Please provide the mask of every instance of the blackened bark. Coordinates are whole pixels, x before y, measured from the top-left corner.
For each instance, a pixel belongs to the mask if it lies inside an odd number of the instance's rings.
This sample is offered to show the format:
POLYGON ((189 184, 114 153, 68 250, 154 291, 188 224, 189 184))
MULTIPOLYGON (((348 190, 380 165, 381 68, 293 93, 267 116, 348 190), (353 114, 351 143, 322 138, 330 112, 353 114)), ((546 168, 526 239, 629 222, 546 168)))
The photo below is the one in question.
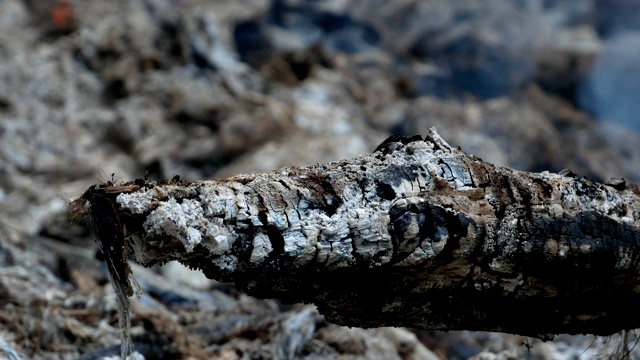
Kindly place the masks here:
POLYGON ((545 338, 561 333, 611 334, 624 329, 640 327, 640 314, 635 307, 640 303, 639 248, 640 202, 638 189, 618 181, 602 185, 569 174, 529 173, 491 165, 448 145, 433 129, 425 138, 391 138, 372 153, 354 159, 305 168, 288 168, 265 174, 244 175, 226 179, 188 183, 177 180, 155 182, 139 180, 118 189, 105 185, 88 191, 88 195, 102 189, 118 196, 107 196, 122 225, 130 249, 139 263, 150 265, 175 259, 220 281, 230 281, 254 296, 288 302, 314 302, 330 322, 358 327, 399 326, 439 330, 492 330, 545 338))

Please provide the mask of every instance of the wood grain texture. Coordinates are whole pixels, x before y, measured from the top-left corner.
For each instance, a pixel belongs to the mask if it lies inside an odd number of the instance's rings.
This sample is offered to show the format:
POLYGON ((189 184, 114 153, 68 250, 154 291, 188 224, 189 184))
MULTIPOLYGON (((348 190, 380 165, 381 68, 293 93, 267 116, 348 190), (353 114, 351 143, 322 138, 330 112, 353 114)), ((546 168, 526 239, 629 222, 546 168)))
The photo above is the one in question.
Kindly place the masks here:
POLYGON ((302 168, 287 168, 269 173, 236 176, 232 178, 188 183, 177 180, 158 182, 141 180, 123 185, 126 190, 109 197, 124 228, 127 244, 139 264, 150 265, 175 260, 202 271, 210 278, 232 282, 254 296, 292 302, 313 302, 330 322, 362 327, 399 326, 438 330, 483 330, 509 332, 546 339, 560 333, 588 333, 604 335, 640 326, 639 250, 640 246, 638 189, 619 180, 600 185, 569 173, 529 173, 492 165, 449 145, 432 129, 425 139, 397 137, 385 141, 375 152, 349 160, 302 168))

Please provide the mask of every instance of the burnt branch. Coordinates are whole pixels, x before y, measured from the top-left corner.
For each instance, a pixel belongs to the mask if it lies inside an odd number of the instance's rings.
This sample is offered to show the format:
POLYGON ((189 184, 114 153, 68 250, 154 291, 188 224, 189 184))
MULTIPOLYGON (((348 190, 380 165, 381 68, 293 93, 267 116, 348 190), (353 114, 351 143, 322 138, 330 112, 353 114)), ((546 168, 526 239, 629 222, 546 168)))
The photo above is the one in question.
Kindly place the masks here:
MULTIPOLYGON (((236 176, 231 178, 190 183, 175 180, 159 182, 141 180, 116 188, 108 185, 92 188, 85 194, 99 229, 119 246, 121 232, 136 261, 147 266, 173 260, 203 271, 210 278, 234 283, 240 288, 257 297, 316 304, 322 314, 336 324, 361 327, 400 326, 438 330, 482 330, 508 332, 547 339, 558 333, 588 333, 605 335, 640 326, 640 278, 638 270, 640 259, 640 203, 637 187, 629 187, 621 180, 600 184, 568 174, 522 172, 489 164, 448 145, 432 128, 426 139, 394 137, 379 146, 375 152, 350 160, 303 168, 287 168, 269 173, 236 176)), ((123 259, 111 258, 112 266, 126 280, 128 268, 123 259)))

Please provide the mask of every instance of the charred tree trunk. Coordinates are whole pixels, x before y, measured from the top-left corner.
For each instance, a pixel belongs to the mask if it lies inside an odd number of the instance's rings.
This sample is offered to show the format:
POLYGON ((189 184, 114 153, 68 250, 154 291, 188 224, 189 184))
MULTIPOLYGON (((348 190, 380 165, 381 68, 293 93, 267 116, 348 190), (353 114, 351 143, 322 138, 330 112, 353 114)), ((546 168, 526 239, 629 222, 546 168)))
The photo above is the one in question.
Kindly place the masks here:
MULTIPOLYGON (((623 329, 640 327, 640 263, 640 202, 638 189, 616 180, 603 185, 565 174, 523 172, 490 164, 448 145, 433 129, 425 139, 391 137, 370 154, 350 160, 303 168, 287 168, 264 174, 244 175, 226 179, 188 183, 177 180, 158 182, 140 180, 117 187, 106 185, 90 188, 83 198, 91 203, 90 211, 105 236, 99 235, 104 247, 116 245, 109 259, 114 280, 129 277, 121 243, 126 245, 140 264, 149 265, 175 260, 204 272, 210 278, 233 283, 254 296, 285 301, 314 303, 325 317, 333 323, 359 327, 400 326, 439 330, 482 330, 508 332, 547 339, 558 333, 612 334, 623 329)), ((122 293, 131 294, 129 282, 124 280, 122 293)))

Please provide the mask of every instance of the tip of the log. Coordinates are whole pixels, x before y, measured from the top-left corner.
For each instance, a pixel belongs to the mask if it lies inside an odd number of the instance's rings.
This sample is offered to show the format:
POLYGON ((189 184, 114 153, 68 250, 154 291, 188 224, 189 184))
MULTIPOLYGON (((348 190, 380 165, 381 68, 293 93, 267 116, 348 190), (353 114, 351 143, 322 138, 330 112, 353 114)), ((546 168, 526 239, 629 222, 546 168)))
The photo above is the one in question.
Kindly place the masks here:
POLYGON ((122 336, 121 355, 123 360, 133 349, 130 333, 130 320, 131 306, 128 298, 135 294, 140 295, 141 291, 140 286, 133 276, 127 256, 127 250, 124 235, 124 228, 121 222, 114 203, 115 195, 122 193, 136 191, 141 187, 135 184, 123 186, 114 186, 110 183, 98 185, 93 185, 79 198, 69 203, 70 217, 86 214, 90 214, 94 225, 92 231, 104 254, 112 285, 116 294, 119 322, 122 336))

